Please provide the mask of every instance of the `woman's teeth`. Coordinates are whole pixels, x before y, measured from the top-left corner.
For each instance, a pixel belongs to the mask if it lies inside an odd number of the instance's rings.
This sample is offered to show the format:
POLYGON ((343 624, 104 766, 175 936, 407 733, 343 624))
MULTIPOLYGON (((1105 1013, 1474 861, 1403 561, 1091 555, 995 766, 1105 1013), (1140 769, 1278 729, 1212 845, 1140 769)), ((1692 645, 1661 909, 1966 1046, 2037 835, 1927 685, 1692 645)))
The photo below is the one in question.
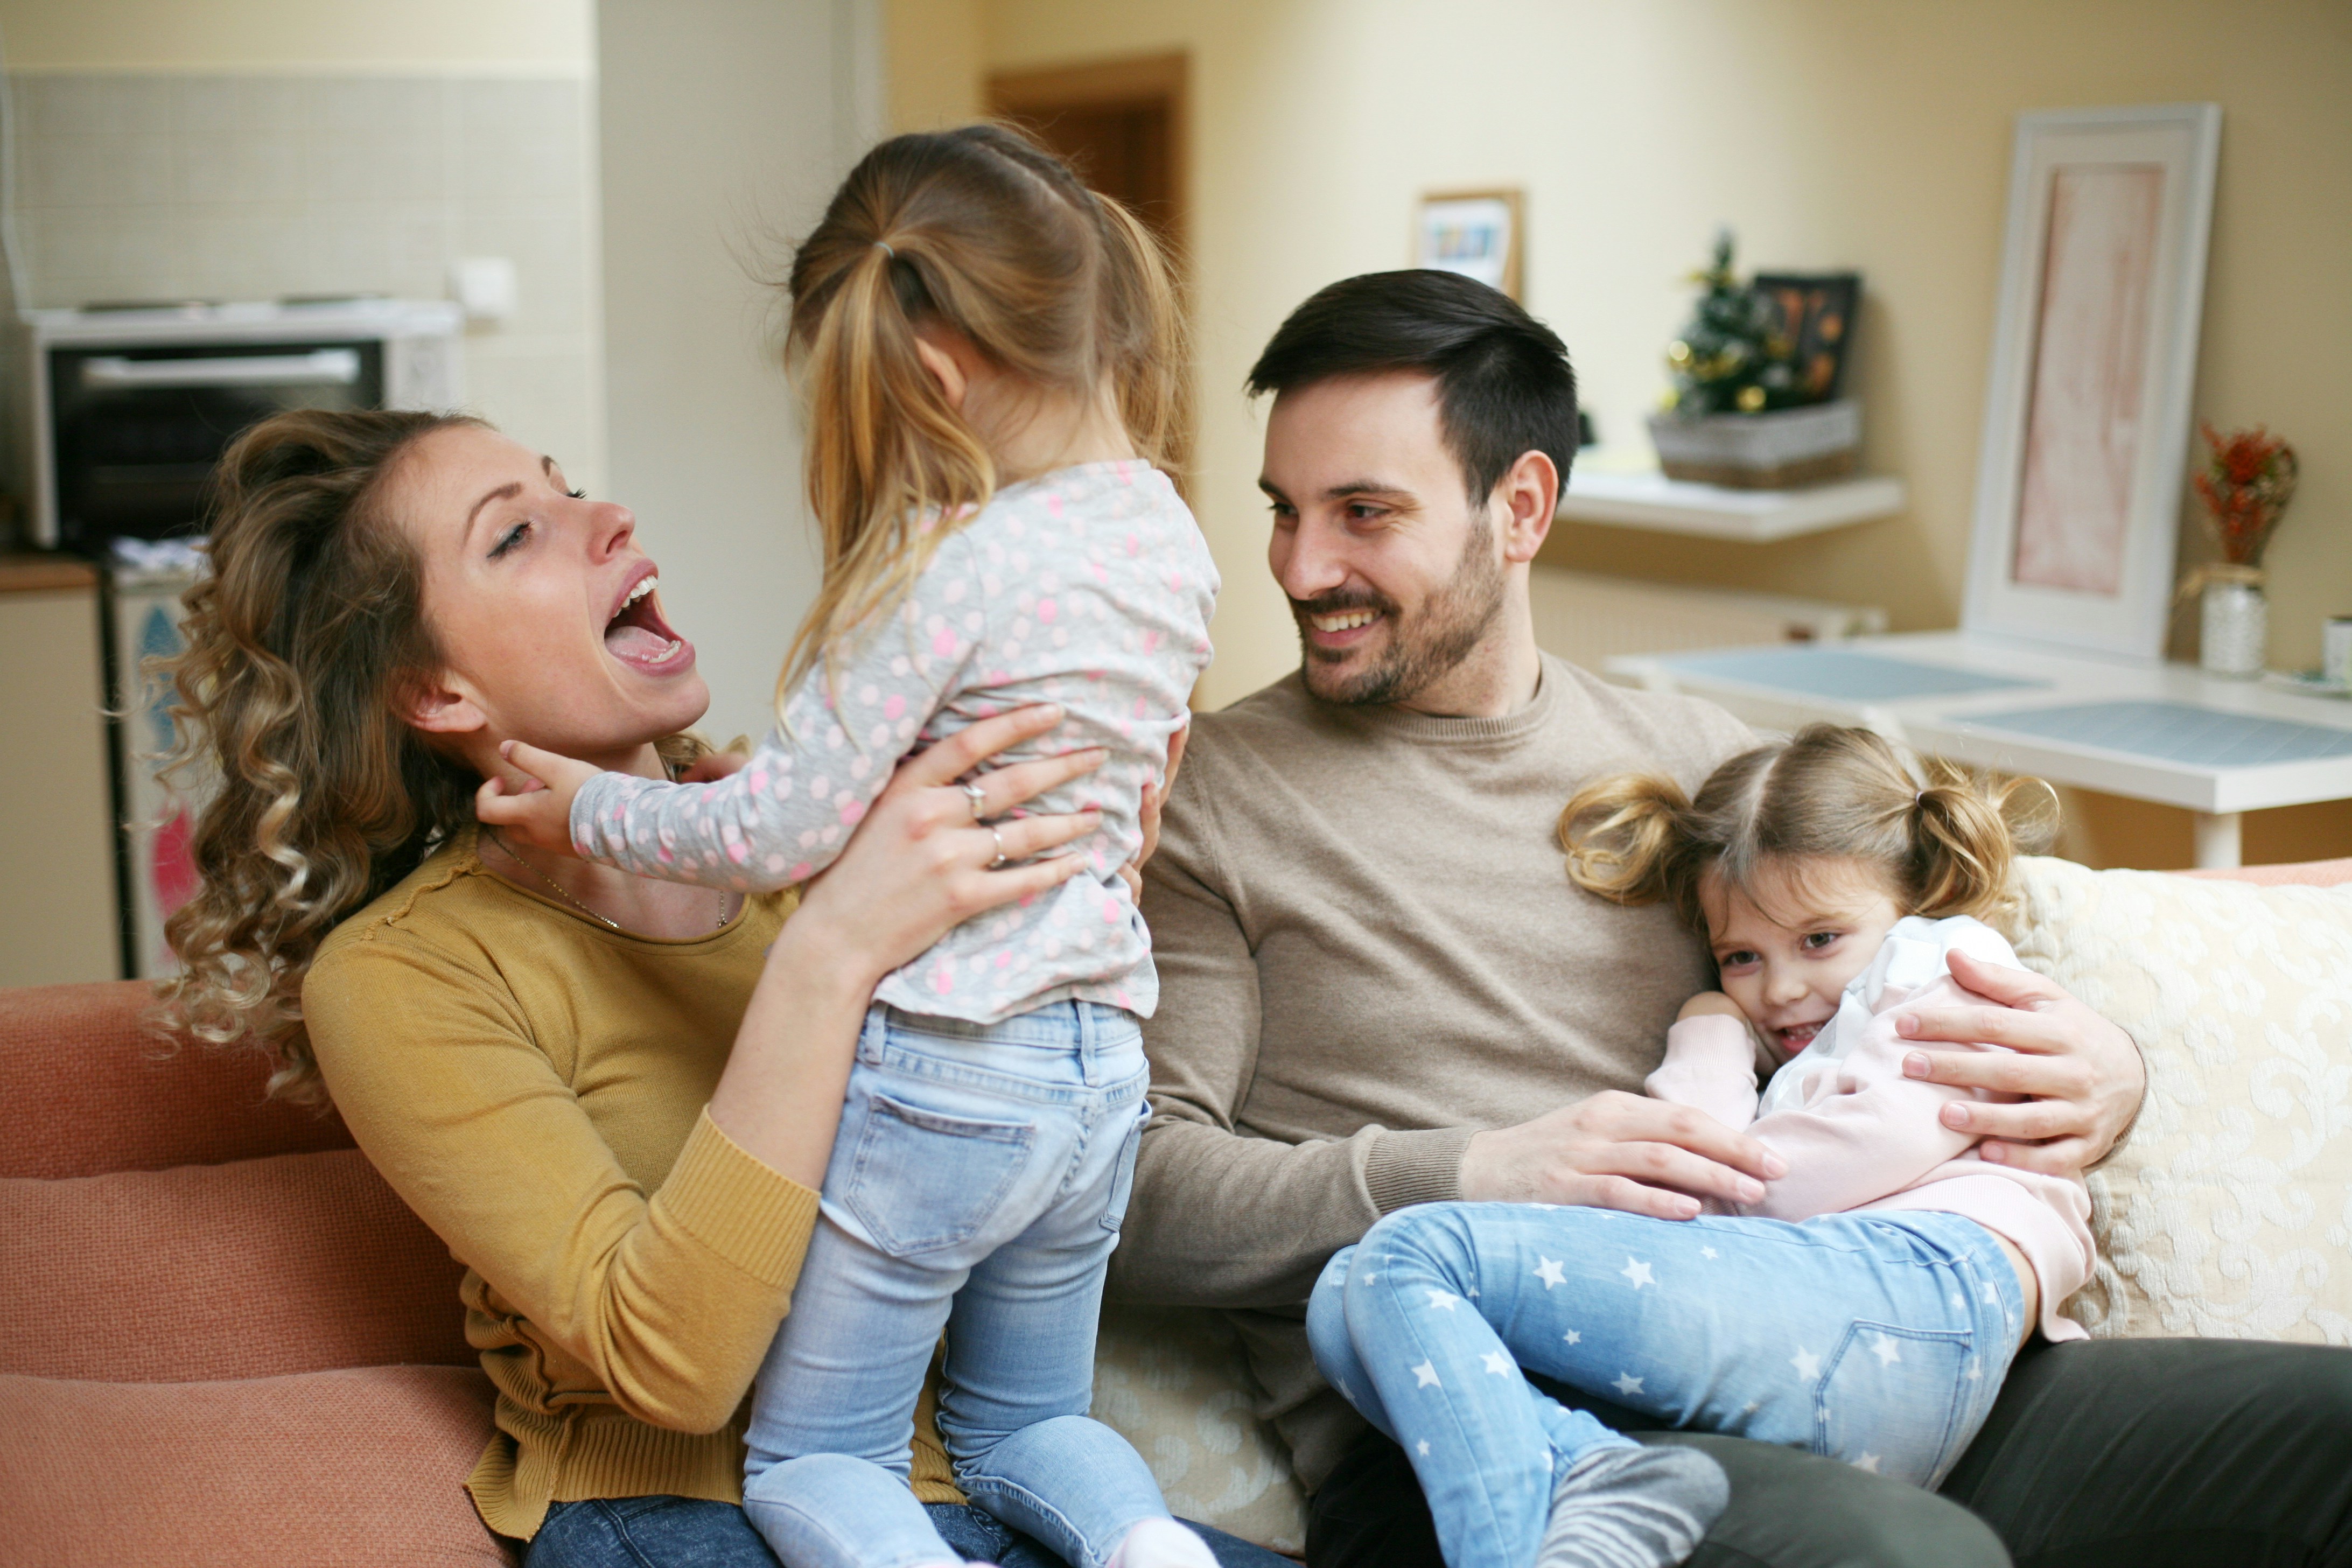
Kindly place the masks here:
POLYGON ((1370 624, 1379 617, 1377 612, 1367 610, 1359 610, 1327 616, 1314 616, 1309 617, 1310 623, 1318 632, 1332 633, 1351 629, 1370 624))
POLYGON ((658 574, 649 574, 632 588, 620 605, 620 610, 625 611, 630 606, 655 590, 658 584, 658 574))

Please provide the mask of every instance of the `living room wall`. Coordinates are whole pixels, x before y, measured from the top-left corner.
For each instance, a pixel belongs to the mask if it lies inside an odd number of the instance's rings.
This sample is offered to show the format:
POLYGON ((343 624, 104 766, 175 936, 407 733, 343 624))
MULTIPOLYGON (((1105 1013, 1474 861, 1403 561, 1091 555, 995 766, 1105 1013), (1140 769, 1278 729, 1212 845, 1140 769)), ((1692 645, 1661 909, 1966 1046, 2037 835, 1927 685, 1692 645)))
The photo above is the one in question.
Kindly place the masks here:
MULTIPOLYGON (((1719 221, 1737 228, 1744 264, 1859 268, 1868 285, 1858 373, 1867 412, 1866 463, 1909 481, 1911 509, 1878 523, 1759 547, 1564 524, 1547 556, 1574 568, 1879 604, 1898 630, 1951 626, 1958 616, 1995 294, 2012 116, 2023 109, 2210 99, 2226 116, 2195 411, 2221 426, 2265 423, 2297 444, 2304 488, 2272 552, 2274 664, 2315 662, 2320 622, 2352 598, 2352 8, 2321 0, 2222 7, 2203 0, 1990 0, 1966 7, 1903 0, 892 0, 892 111, 899 125, 948 122, 970 111, 984 73, 1180 49, 1192 58, 1191 211, 1201 385, 1195 505, 1227 576, 1204 704, 1229 702, 1291 668, 1296 649, 1286 611, 1263 571, 1257 420, 1237 391, 1248 363, 1286 311, 1323 282, 1405 262, 1414 199, 1426 189, 1509 184, 1528 193, 1527 302, 1570 343, 1605 443, 1634 442, 1665 381, 1661 352, 1689 309, 1689 273, 1719 221)), ((2096 863, 2187 864, 2186 815, 2086 798, 2070 849, 2096 863)), ((2260 814, 2246 827, 2250 860, 2352 853, 2352 808, 2260 814)), ((2184 513, 2183 561, 2211 553, 2184 513)))

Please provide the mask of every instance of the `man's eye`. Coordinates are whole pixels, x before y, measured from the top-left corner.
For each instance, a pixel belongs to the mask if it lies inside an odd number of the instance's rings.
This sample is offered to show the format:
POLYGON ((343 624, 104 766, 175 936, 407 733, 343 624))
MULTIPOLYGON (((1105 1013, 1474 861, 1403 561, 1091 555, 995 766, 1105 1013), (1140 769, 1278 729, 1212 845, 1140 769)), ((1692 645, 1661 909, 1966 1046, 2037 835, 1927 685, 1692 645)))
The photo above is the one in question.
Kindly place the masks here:
POLYGON ((521 542, 529 531, 530 524, 526 521, 517 523, 499 537, 489 552, 489 558, 496 559, 501 557, 521 542))
POLYGON ((1806 934, 1801 940, 1801 945, 1808 951, 1821 951, 1835 943, 1840 933, 1832 931, 1816 931, 1806 934))

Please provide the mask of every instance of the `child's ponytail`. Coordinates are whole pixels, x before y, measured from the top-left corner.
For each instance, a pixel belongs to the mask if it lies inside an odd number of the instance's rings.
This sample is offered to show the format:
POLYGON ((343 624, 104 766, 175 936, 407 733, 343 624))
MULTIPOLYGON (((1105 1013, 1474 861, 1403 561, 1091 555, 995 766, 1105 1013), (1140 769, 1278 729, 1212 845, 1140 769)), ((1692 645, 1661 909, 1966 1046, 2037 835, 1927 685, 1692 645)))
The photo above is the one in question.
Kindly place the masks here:
POLYGON ((1963 914, 1984 919, 2000 913, 2011 899, 2017 856, 2044 852, 2054 837, 2056 797, 2046 784, 2037 779, 1992 780, 1940 758, 1928 758, 1920 764, 1925 784, 1916 795, 1910 815, 1912 912, 1934 919, 1963 914))
POLYGON ((1587 891, 1622 904, 1652 904, 1674 896, 1672 867, 1687 837, 1690 800, 1675 781, 1663 775, 1629 773, 1604 778, 1578 792, 1563 810, 1557 825, 1557 840, 1566 854, 1569 879, 1587 891))
MULTIPOLYGON (((929 306, 923 236, 903 232, 857 246, 851 235, 837 237, 825 308, 814 313, 797 350, 808 396, 807 489, 819 532, 824 576, 816 599, 790 647, 778 689, 778 702, 845 635, 910 584, 929 554, 921 521, 984 504, 995 485, 995 469, 986 448, 920 361, 916 327, 929 306)), ((819 241, 813 237, 794 274, 808 267, 819 241)))
POLYGON ((1997 780, 1935 757, 1913 763, 1883 737, 1867 730, 1818 724, 1727 759, 1688 800, 1672 780, 1635 773, 1603 779, 1582 789, 1565 808, 1557 829, 1572 882, 1623 904, 1668 901, 1694 931, 1706 931, 1702 886, 1724 892, 1751 890, 1768 867, 1821 860, 1857 861, 1872 868, 1906 915, 1996 917, 2011 902, 2017 856, 2046 851, 2056 829, 2056 796, 2038 779, 1997 780))
POLYGON ((1002 477, 979 434, 925 368, 917 348, 923 331, 959 340, 1014 381, 1065 395, 1091 398, 1109 378, 1137 449, 1158 460, 1175 416, 1181 364, 1173 290, 1152 237, 1122 208, 1087 190, 1062 161, 1008 127, 986 124, 895 137, 875 147, 852 171, 793 260, 788 354, 806 392, 808 494, 823 542, 824 582, 786 660, 779 698, 846 642, 867 634, 903 596, 940 540, 989 500, 1002 477))

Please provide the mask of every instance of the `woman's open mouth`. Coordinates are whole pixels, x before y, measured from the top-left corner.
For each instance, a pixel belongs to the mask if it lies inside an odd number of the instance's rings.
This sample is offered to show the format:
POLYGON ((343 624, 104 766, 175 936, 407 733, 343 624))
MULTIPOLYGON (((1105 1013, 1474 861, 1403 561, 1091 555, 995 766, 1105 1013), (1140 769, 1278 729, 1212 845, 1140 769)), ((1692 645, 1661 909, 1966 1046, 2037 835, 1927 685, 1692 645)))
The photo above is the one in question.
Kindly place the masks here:
POLYGON ((649 571, 630 586, 606 625, 603 637, 608 652, 618 660, 638 669, 667 674, 690 666, 694 656, 691 645, 677 636, 661 616, 654 596, 658 584, 657 574, 649 571))

